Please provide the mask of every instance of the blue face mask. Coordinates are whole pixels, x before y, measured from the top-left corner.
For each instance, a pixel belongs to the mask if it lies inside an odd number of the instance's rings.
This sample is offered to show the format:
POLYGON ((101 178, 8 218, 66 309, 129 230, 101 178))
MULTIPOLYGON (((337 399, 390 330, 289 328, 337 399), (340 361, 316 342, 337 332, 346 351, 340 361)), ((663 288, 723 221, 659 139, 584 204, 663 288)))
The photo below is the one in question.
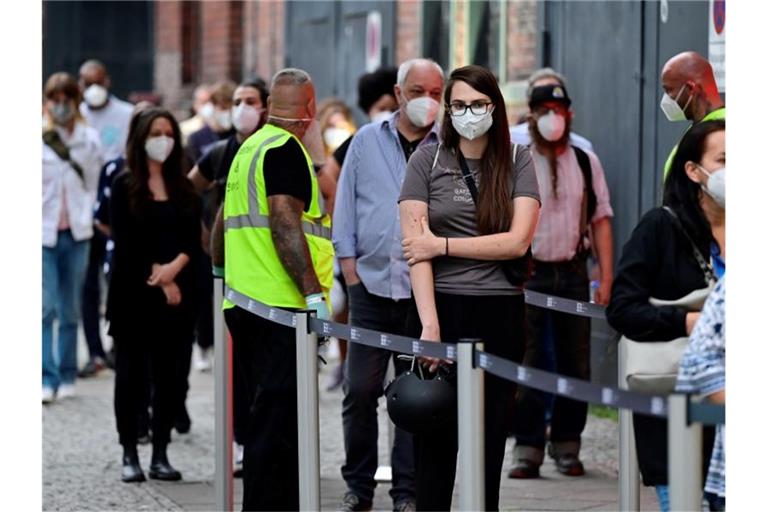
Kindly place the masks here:
POLYGON ((74 117, 75 113, 70 101, 56 102, 50 109, 50 115, 54 123, 61 126, 68 124, 72 119, 74 117))

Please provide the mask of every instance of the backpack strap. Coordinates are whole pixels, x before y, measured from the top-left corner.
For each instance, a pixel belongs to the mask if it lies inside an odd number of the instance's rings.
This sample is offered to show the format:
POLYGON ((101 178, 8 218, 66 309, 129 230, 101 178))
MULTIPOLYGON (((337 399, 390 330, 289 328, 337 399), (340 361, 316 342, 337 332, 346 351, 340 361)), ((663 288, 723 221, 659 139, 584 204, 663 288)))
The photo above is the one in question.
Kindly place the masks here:
POLYGON ((80 178, 85 181, 83 170, 78 163, 71 159, 68 147, 66 145, 61 139, 58 133, 54 130, 48 130, 43 132, 42 136, 43 142, 51 148, 60 159, 70 164, 73 169, 80 178))
POLYGON ((593 216, 596 209, 596 203, 597 201, 593 186, 592 166, 589 157, 585 151, 575 146, 571 146, 573 149, 578 163, 582 173, 584 186, 583 190, 580 220, 580 232, 579 241, 576 250, 576 256, 588 253, 589 239, 590 220, 593 216))

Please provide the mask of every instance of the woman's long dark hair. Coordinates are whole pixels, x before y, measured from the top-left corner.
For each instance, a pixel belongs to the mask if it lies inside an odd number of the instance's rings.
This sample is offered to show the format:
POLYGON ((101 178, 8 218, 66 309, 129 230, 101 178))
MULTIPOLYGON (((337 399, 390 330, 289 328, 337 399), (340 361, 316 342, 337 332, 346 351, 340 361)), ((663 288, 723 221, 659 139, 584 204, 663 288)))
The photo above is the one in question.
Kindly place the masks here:
POLYGON ((129 190, 129 202, 132 211, 140 214, 152 197, 148 184, 149 176, 148 157, 144 147, 149 134, 152 123, 159 118, 166 118, 170 123, 173 130, 174 147, 162 166, 162 174, 169 200, 185 212, 194 205, 194 197, 195 193, 191 183, 182 172, 182 148, 178 123, 168 110, 157 107, 152 107, 137 113, 132 120, 129 129, 126 150, 126 163, 131 175, 129 190))
POLYGON ((677 214, 687 232, 701 248, 708 248, 713 239, 711 226, 704 213, 700 204, 701 186, 690 179, 686 173, 685 166, 688 161, 700 163, 705 149, 707 139, 711 134, 725 129, 725 120, 720 120, 701 122, 693 126, 683 137, 679 144, 664 186, 663 204, 673 209, 677 214))
POLYGON ((464 82, 476 90, 488 96, 493 103, 494 109, 492 115, 493 123, 488 132, 488 144, 480 164, 479 197, 476 206, 476 219, 479 232, 483 235, 508 231, 512 220, 511 193, 508 180, 511 169, 511 146, 504 99, 493 74, 486 68, 474 65, 457 68, 452 72, 446 85, 444 96, 446 108, 446 118, 442 125, 441 135, 443 144, 458 154, 460 136, 449 119, 451 91, 456 81, 464 82))

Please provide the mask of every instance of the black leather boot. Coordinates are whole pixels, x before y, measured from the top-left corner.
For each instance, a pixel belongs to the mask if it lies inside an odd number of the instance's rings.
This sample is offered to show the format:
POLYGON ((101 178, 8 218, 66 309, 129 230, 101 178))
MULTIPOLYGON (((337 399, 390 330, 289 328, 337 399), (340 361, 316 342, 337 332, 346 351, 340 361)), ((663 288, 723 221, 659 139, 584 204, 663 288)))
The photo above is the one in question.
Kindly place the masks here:
POLYGON ((140 466, 138 454, 136 446, 125 446, 124 449, 122 463, 122 481, 127 483, 136 482, 142 482, 146 480, 145 476, 140 466))
POLYGON ((170 481, 174 481, 181 480, 182 476, 180 472, 173 468, 170 464, 168 460, 166 451, 167 445, 163 444, 153 445, 153 449, 149 475, 151 479, 170 481))

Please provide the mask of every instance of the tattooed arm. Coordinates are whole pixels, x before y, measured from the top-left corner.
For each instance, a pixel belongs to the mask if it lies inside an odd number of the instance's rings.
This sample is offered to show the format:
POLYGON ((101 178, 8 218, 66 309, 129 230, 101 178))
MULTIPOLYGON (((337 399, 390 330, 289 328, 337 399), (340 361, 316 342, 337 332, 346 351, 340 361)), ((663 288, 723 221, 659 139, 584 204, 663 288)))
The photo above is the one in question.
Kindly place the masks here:
POLYGON ((280 194, 268 196, 269 214, 269 221, 273 242, 282 264, 304 296, 323 292, 315 273, 306 239, 302 229, 301 220, 304 205, 303 201, 292 196, 280 194))

